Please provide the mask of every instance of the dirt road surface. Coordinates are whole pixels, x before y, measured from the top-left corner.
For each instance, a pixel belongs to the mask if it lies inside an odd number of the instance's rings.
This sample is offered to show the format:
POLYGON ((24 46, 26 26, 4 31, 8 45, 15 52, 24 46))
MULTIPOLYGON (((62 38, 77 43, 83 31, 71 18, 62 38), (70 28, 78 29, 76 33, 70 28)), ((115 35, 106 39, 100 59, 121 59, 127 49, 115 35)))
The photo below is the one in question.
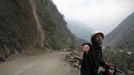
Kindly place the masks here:
POLYGON ((79 75, 79 71, 76 70, 70 66, 70 64, 65 61, 64 60, 65 56, 69 53, 65 52, 51 52, 53 53, 43 54, 45 55, 32 56, 27 58, 23 58, 12 61, 6 62, 0 64, 0 75, 79 75))

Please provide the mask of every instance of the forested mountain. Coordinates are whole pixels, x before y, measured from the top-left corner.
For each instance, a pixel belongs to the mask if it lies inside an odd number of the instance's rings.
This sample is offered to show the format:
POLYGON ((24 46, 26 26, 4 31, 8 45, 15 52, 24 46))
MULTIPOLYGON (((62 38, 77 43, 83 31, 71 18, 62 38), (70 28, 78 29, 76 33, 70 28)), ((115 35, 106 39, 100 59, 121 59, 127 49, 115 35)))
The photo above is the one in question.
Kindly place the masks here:
POLYGON ((122 50, 126 50, 134 52, 133 48, 134 50, 134 45, 133 47, 134 43, 134 34, 133 36, 134 32, 134 13, 133 13, 130 15, 119 24, 118 27, 117 27, 110 33, 106 36, 105 40, 106 44, 107 44, 116 48, 118 48, 122 50))

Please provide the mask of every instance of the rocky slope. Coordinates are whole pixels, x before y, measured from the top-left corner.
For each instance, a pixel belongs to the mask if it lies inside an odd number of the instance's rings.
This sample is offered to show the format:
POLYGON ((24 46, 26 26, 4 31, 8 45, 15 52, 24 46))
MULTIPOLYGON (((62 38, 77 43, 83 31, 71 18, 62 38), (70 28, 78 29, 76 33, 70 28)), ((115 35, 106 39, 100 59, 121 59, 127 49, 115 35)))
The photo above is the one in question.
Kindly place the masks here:
POLYGON ((39 48, 49 48, 58 49, 62 48, 69 47, 72 42, 71 42, 73 37, 72 36, 69 30, 67 29, 66 24, 66 23, 62 14, 60 14, 56 7, 53 3, 52 0, 1 0, 0 3, 0 43, 0 57, 7 57, 11 54, 21 53, 28 48, 34 47, 39 48))

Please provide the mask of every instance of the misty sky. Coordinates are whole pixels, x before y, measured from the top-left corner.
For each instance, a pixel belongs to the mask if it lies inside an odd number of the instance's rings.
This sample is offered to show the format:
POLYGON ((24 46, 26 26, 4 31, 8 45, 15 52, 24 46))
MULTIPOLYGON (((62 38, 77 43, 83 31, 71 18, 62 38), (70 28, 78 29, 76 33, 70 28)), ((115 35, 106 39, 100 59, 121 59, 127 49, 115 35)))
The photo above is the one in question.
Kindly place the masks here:
POLYGON ((105 33, 106 34, 108 33, 114 28, 123 20, 129 15, 133 12, 134 12, 134 0, 53 0, 57 7, 59 11, 63 14, 64 14, 66 20, 73 20, 78 21, 92 28, 92 29, 99 30, 105 33))

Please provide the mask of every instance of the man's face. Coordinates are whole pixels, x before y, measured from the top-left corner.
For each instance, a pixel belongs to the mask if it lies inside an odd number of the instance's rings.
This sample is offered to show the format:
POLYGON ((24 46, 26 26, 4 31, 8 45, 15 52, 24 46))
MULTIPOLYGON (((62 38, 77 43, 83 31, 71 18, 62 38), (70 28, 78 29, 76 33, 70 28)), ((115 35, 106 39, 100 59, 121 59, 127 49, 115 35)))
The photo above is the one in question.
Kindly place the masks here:
POLYGON ((94 37, 96 42, 100 45, 102 44, 103 38, 101 34, 96 34, 94 37))

